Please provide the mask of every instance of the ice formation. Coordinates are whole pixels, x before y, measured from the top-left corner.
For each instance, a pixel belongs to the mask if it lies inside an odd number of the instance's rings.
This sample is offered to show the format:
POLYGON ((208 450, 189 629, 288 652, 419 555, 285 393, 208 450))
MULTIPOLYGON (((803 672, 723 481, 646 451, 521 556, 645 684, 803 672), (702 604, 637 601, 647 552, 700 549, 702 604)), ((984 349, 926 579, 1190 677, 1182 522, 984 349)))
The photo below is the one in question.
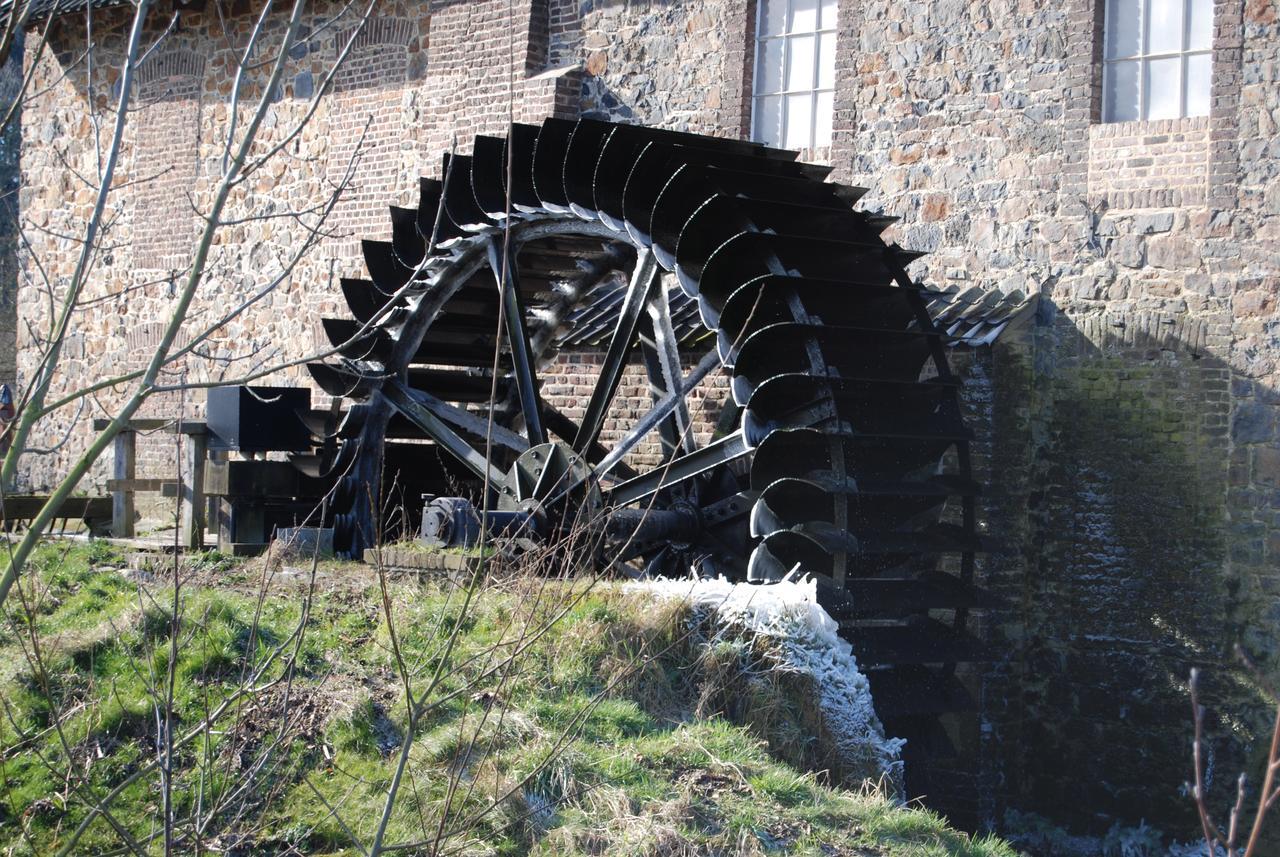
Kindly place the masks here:
POLYGON ((777 660, 776 667, 807 676, 820 693, 819 704, 831 738, 841 759, 873 761, 894 791, 901 793, 902 762, 899 755, 905 740, 886 736, 875 712, 868 681, 859 670, 851 645, 839 636, 837 622, 818 604, 815 580, 806 576, 765 585, 731 582, 722 577, 714 579, 658 579, 632 584, 637 588, 654 593, 657 597, 687 600, 692 607, 714 611, 717 622, 728 628, 740 629, 769 640, 777 660))

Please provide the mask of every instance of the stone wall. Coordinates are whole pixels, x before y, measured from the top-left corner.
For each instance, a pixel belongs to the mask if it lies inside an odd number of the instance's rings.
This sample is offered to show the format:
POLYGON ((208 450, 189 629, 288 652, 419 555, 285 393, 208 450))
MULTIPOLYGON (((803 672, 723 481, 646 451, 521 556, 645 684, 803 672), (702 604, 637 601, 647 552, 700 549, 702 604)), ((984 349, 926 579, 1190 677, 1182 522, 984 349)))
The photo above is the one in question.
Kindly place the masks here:
MULTIPOLYGON (((0 137, 0 383, 13 385, 16 379, 17 329, 18 320, 17 303, 18 268, 17 263, 17 195, 19 175, 20 128, 16 120, 0 137)), ((22 74, 22 45, 19 39, 7 64, 0 68, 0 104, 11 104, 21 86, 22 74)))
MULTIPOLYGON (((1230 644, 1241 638, 1270 671, 1276 670, 1276 446, 1279 256, 1280 138, 1276 136, 1280 51, 1274 3, 1219 3, 1215 8, 1214 101, 1209 118, 1112 126, 1098 124, 1099 9, 1081 1, 1049 7, 1009 1, 979 5, 939 0, 910 4, 841 4, 841 27, 855 57, 837 68, 846 111, 838 104, 833 162, 840 177, 872 188, 865 204, 903 218, 889 234, 911 249, 930 251, 912 270, 932 283, 1041 293, 1044 329, 1019 368, 1002 369, 997 424, 1010 432, 996 443, 1016 467, 992 474, 992 484, 1011 479, 1022 494, 1002 492, 993 525, 1018 535, 1023 555, 998 554, 988 561, 988 579, 1016 605, 1003 618, 1023 703, 988 720, 1003 780, 1020 804, 1086 826, 1106 826, 1099 809, 1172 827, 1192 821, 1179 790, 1187 772, 1185 674, 1193 661, 1221 673, 1211 700, 1223 718, 1257 711, 1257 698, 1235 687, 1230 644)), ((1236 723, 1244 740, 1233 757, 1223 744, 1216 788, 1224 788, 1254 735, 1236 723)))
POLYGON ((754 34, 755 4, 749 0, 716 0, 698 3, 662 2, 618 2, 614 0, 551 0, 551 56, 554 62, 583 64, 586 74, 581 91, 582 115, 720 136, 743 137, 749 132, 749 78, 752 59, 750 41, 754 34))
MULTIPOLYGON (((807 157, 833 164, 836 178, 871 188, 863 205, 902 218, 886 236, 928 254, 911 271, 931 284, 1041 294, 1037 331, 973 362, 970 406, 985 426, 986 522, 1001 543, 980 571, 1008 606, 986 622, 1001 657, 974 680, 984 705, 971 780, 1012 805, 1056 816, 1079 828, 1105 829, 1116 816, 1176 829, 1193 820, 1178 792, 1187 773, 1185 671, 1194 663, 1210 668, 1218 796, 1257 743, 1251 716, 1258 703, 1237 680, 1229 648, 1238 639, 1272 676, 1279 674, 1280 524, 1280 34, 1276 0, 1216 0, 1212 114, 1195 120, 1100 124, 1101 2, 840 0, 834 144, 807 157)), ((196 379, 242 370, 245 360, 300 356, 313 342, 316 318, 336 308, 335 276, 360 271, 353 240, 387 235, 383 204, 414 205, 417 175, 439 175, 441 151, 517 120, 581 114, 737 137, 749 128, 754 0, 522 0, 507 20, 508 2, 436 2, 429 22, 419 4, 385 3, 308 130, 289 146, 285 160, 249 181, 234 198, 234 212, 259 218, 230 229, 213 255, 200 318, 207 321, 286 269, 290 250, 308 239, 307 223, 271 216, 284 203, 299 209, 324 203, 358 156, 329 234, 275 292, 233 320, 211 346, 211 359, 174 369, 196 379)), ((113 81, 62 75, 84 36, 70 22, 54 39, 60 61, 39 70, 38 88, 49 87, 25 123, 22 205, 39 257, 65 279, 71 254, 57 238, 83 219, 92 195, 61 163, 92 176, 96 160, 86 111, 108 111, 113 81)), ((149 241, 169 241, 144 225, 152 209, 127 192, 111 219, 119 247, 97 268, 67 384, 126 368, 155 336, 174 289, 149 241)), ((168 143, 131 132, 124 181, 143 179, 148 148, 172 145, 189 173, 157 197, 182 230, 181 184, 189 205, 206 207, 221 161, 232 66, 213 19, 197 12, 153 63, 177 63, 184 50, 204 59, 197 109, 163 121, 198 121, 168 143)), ((320 87, 341 41, 333 28, 308 39, 272 109, 263 143, 280 142, 320 87)), ((574 397, 588 386, 593 356, 585 353, 556 363, 548 387, 574 397)), ((25 473, 30 484, 45 484, 83 440, 73 433, 61 459, 35 459, 25 473)), ((106 51, 119 51, 123 35, 117 12, 103 12, 94 33, 106 51)), ((159 115, 179 97, 194 104, 181 74, 165 74, 159 115)), ((48 421, 36 444, 54 446, 85 412, 48 421)), ((25 321, 42 326, 40 292, 28 287, 20 296, 25 321)), ((622 407, 642 405, 646 392, 638 375, 623 382, 622 407)), ((27 338, 19 362, 29 372, 38 343, 27 338)), ((197 416, 198 402, 157 404, 197 416)), ((232 37, 243 40, 248 22, 235 17, 232 37)), ((276 382, 306 383, 296 369, 276 382)), ((999 799, 978 810, 999 814, 999 799)))

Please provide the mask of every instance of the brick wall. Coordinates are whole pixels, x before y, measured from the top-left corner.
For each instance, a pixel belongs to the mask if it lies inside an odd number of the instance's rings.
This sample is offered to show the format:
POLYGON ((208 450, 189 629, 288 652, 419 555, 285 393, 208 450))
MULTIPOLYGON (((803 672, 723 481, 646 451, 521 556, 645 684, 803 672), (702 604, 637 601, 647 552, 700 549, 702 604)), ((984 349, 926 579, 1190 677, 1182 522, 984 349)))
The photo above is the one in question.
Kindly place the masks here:
MULTIPOLYGON (((371 21, 355 35, 348 58, 334 78, 334 96, 329 105, 329 127, 332 134, 326 170, 326 181, 334 189, 348 183, 329 220, 331 236, 324 249, 326 254, 341 261, 360 257, 360 239, 390 239, 388 201, 404 194, 406 174, 414 165, 405 163, 400 149, 407 132, 402 117, 404 95, 410 76, 410 58, 425 51, 427 23, 415 19, 379 17, 371 21)), ((334 35, 327 47, 335 57, 354 35, 348 27, 334 35)), ((415 63, 414 69, 420 76, 426 66, 415 63)))
MULTIPOLYGON (((573 72, 546 72, 546 4, 515 3, 515 27, 508 26, 506 0, 475 3, 438 3, 430 18, 423 3, 384 3, 353 42, 351 52, 305 130, 293 137, 352 30, 352 10, 330 21, 343 6, 321 3, 304 22, 304 41, 295 47, 260 134, 263 148, 288 142, 280 156, 233 191, 227 215, 236 222, 223 230, 206 263, 207 290, 194 305, 190 329, 217 322, 230 308, 245 304, 206 344, 199 358, 171 367, 166 379, 204 381, 243 374, 265 364, 308 352, 315 344, 319 316, 339 312, 338 275, 362 273, 357 239, 389 235, 388 204, 416 205, 418 175, 439 175, 441 154, 456 136, 462 151, 476 132, 498 133, 508 123, 575 113, 580 82, 573 72), (358 147, 358 163, 320 238, 313 234, 317 217, 345 176, 358 147), (291 256, 309 240, 317 247, 295 266, 291 256), (256 293, 275 278, 282 283, 268 295, 256 293)), ((55 393, 137 367, 157 340, 192 250, 200 212, 208 209, 222 167, 236 54, 254 21, 243 14, 221 21, 212 8, 183 14, 182 22, 138 71, 135 104, 117 177, 121 187, 108 206, 103 254, 98 257, 75 328, 77 348, 55 385, 55 393)), ((35 100, 23 129, 24 174, 21 202, 35 257, 40 259, 56 290, 64 290, 75 261, 75 237, 90 212, 95 194, 87 181, 99 168, 93 124, 109 129, 118 86, 114 73, 127 38, 127 19, 120 8, 95 11, 93 40, 101 47, 92 81, 78 57, 85 38, 83 18, 70 16, 52 33, 49 56, 36 71, 35 100)), ((24 468, 23 485, 47 487, 89 437, 74 425, 108 412, 124 391, 111 391, 41 422, 32 445, 57 449, 57 455, 32 457, 24 468)), ((36 279, 18 293, 24 319, 18 373, 29 377, 48 331, 47 301, 36 279)), ((172 473, 168 439, 147 438, 138 447, 144 475, 172 473)), ((143 415, 200 417, 202 396, 155 397, 143 415)), ((264 83, 268 67, 260 64, 242 80, 241 125, 264 83)), ((306 370, 295 366, 273 377, 273 384, 306 384, 306 370)), ((110 461, 102 461, 84 487, 100 487, 109 474, 110 461)), ((285 19, 279 15, 267 21, 268 40, 279 37, 285 19)), ((168 22, 157 16, 145 38, 155 40, 168 22)))
POLYGON ((1091 205, 1103 203, 1110 209, 1172 208, 1204 205, 1208 189, 1210 142, 1209 117, 1194 117, 1185 119, 1097 124, 1090 127, 1088 145, 1088 192, 1091 205))
MULTIPOLYGON (((581 419, 595 386, 595 380, 604 357, 604 349, 575 349, 560 354, 541 372, 542 394, 561 409, 565 415, 576 421, 581 419)), ((649 411, 655 401, 645 368, 637 358, 625 368, 614 399, 604 421, 599 442, 610 449, 631 430, 637 419, 649 411)), ((703 446, 712 439, 714 428, 729 395, 729 375, 718 369, 689 393, 687 403, 696 442, 703 446)), ((660 465, 664 459, 660 442, 656 433, 638 444, 624 459, 627 464, 642 471, 660 465)), ((687 373, 696 363, 696 358, 685 363, 682 368, 687 373)))
POLYGON ((201 90, 204 80, 204 57, 192 50, 177 49, 158 52, 138 69, 138 93, 139 105, 136 140, 133 150, 133 174, 140 177, 137 191, 129 196, 133 207, 132 241, 134 258, 139 260, 138 270, 155 271, 158 276, 188 268, 200 224, 190 192, 196 183, 200 133, 201 90))

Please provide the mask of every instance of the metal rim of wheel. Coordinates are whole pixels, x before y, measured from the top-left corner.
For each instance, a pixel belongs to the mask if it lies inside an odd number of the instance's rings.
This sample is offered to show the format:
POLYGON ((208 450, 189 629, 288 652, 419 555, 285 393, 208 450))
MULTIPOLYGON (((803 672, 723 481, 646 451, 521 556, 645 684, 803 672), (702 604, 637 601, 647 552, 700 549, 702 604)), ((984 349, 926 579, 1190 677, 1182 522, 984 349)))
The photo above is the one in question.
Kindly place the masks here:
POLYGON ((422 438, 444 451, 449 478, 489 480, 500 508, 549 499, 546 488, 522 487, 514 459, 543 443, 589 463, 607 518, 668 514, 665 538, 630 540, 651 571, 687 575, 689 568, 767 583, 797 570, 817 577, 822 601, 848 634, 863 665, 878 668, 877 707, 910 718, 955 708, 955 690, 938 685, 979 652, 964 630, 969 610, 982 602, 973 582, 977 534, 967 431, 946 353, 947 335, 929 316, 929 293, 910 279, 904 267, 918 255, 882 241, 889 218, 853 209, 864 190, 826 181, 830 168, 797 162, 795 153, 751 143, 591 120, 547 120, 539 126, 513 124, 507 137, 478 136, 470 156, 444 156, 441 181, 423 179, 418 209, 392 208, 393 241, 363 243, 369 279, 342 281, 351 318, 323 320, 326 332, 342 356, 309 366, 322 389, 354 401, 338 431, 342 443, 331 469, 338 483, 330 501, 338 549, 357 554, 374 542, 380 493, 427 460, 422 438), (575 420, 540 396, 538 370, 559 348, 604 347, 592 394, 575 420), (610 450, 599 440, 623 370, 639 350, 655 403, 610 450), (696 444, 686 394, 721 365, 730 375, 729 399, 711 443, 696 444), (663 462, 640 473, 629 468, 623 454, 654 432, 661 443, 663 462))

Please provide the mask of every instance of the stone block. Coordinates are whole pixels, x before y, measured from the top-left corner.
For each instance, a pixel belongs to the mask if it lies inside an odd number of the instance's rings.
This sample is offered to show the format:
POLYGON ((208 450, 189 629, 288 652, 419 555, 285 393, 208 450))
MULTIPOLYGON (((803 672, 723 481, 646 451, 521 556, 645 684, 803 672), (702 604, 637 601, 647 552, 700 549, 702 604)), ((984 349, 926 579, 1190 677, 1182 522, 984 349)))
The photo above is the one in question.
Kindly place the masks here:
POLYGON ((1134 218, 1133 231, 1137 234, 1143 235, 1167 232, 1172 229, 1174 222, 1174 212, 1162 212, 1158 213, 1139 215, 1134 218))
POLYGON ((1253 452, 1253 481, 1257 484, 1270 487, 1280 486, 1280 449, 1273 446, 1259 446, 1253 452))
POLYGON ((1122 236, 1111 245, 1109 256, 1118 264, 1130 268, 1143 268, 1145 261, 1144 240, 1136 236, 1122 236))
POLYGON ((1194 242, 1178 235, 1166 235, 1149 239, 1147 249, 1147 260, 1151 266, 1164 269, 1185 271, 1198 269, 1201 263, 1200 250, 1194 242))
POLYGON ((949 201, 947 196, 943 194, 930 194, 925 199, 921 207, 920 214, 921 219, 926 222, 936 222, 946 218, 949 208, 949 201))
POLYGON ((1232 421, 1232 438, 1237 443, 1263 443, 1271 441, 1275 438, 1276 408, 1256 401, 1244 401, 1237 403, 1232 421))

